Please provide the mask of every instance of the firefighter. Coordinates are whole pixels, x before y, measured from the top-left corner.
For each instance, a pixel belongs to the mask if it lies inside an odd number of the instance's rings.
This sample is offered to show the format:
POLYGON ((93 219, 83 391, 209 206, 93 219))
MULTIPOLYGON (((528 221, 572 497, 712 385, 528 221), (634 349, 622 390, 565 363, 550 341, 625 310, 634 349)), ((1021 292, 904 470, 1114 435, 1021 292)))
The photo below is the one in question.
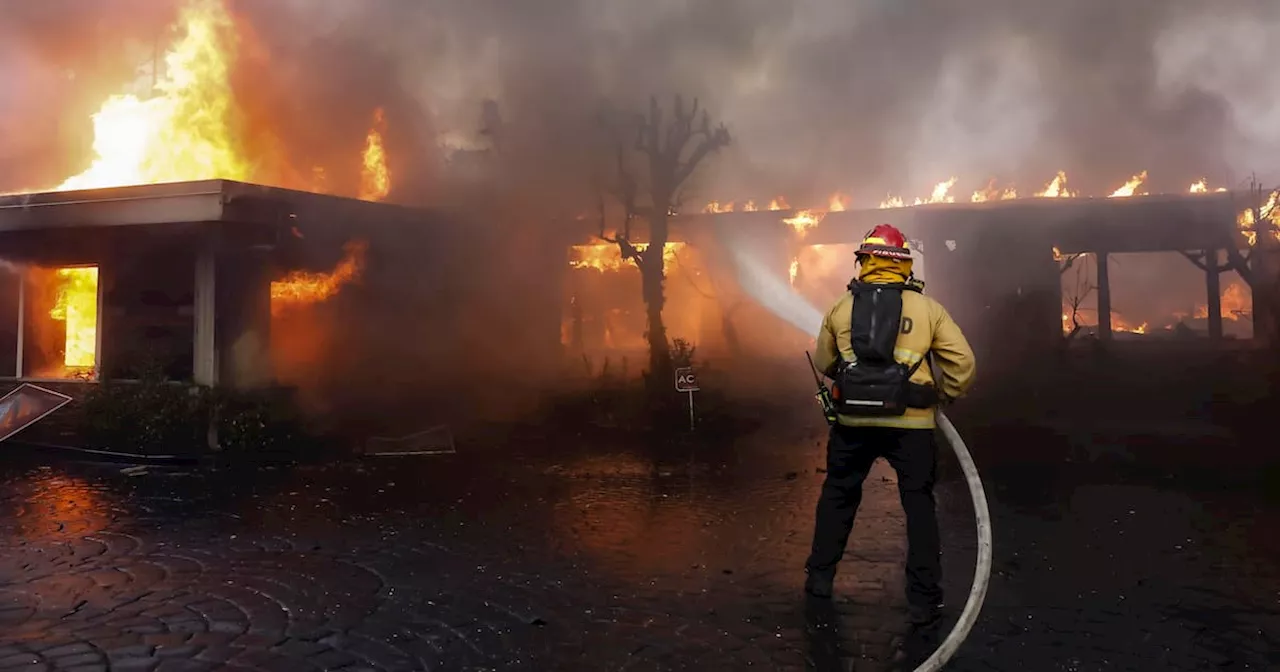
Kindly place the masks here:
POLYGON ((817 338, 815 366, 835 382, 834 393, 837 415, 827 445, 827 471, 817 507, 812 550, 806 564, 805 592, 817 598, 831 598, 836 568, 844 552, 861 499, 863 483, 875 460, 882 456, 897 473, 900 496, 907 522, 906 588, 911 623, 926 624, 938 619, 942 605, 940 541, 933 489, 936 477, 935 406, 964 395, 975 375, 974 354, 958 326, 941 304, 921 293, 923 285, 913 277, 911 250, 903 234, 892 225, 880 224, 869 232, 856 252, 859 274, 825 317, 817 338))

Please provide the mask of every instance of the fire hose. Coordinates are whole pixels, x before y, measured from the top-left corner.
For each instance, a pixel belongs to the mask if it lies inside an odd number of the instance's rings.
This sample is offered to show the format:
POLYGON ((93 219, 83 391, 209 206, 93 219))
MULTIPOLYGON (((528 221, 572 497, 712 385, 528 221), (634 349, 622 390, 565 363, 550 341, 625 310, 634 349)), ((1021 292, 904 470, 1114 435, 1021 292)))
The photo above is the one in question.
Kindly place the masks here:
POLYGON ((977 557, 972 586, 964 608, 952 630, 931 656, 916 668, 916 672, 934 672, 943 668, 967 637, 977 619, 983 605, 988 587, 992 562, 992 535, 990 515, 983 485, 972 457, 963 439, 947 416, 939 409, 937 415, 937 424, 954 453, 962 469, 972 500, 976 520, 977 538, 977 557))

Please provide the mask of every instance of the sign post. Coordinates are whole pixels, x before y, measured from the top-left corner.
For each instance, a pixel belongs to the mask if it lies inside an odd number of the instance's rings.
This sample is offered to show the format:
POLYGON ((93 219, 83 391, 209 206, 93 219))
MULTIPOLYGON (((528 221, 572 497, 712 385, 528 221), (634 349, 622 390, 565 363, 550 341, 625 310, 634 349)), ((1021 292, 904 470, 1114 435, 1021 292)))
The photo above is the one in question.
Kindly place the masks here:
POLYGON ((675 370, 675 385, 677 392, 688 393, 690 426, 691 432, 695 426, 694 393, 700 390, 695 373, 692 367, 682 367, 675 370))

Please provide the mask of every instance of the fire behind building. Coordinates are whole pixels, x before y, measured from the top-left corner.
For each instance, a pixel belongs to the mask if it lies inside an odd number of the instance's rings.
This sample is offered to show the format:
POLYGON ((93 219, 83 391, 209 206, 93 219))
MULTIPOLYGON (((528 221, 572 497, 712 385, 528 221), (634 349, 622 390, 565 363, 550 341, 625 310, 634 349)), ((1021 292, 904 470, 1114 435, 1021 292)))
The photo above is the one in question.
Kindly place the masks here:
MULTIPOLYGON (((1280 216, 1273 193, 1211 191, 1201 182, 1183 195, 1148 195, 1119 191, 1110 198, 1082 198, 1063 190, 1020 199, 1008 191, 979 192, 966 204, 945 197, 952 180, 913 204, 893 198, 874 210, 849 210, 838 196, 824 209, 794 210, 779 198, 763 208, 712 203, 700 214, 677 217, 666 253, 668 333, 694 343, 708 357, 789 355, 807 346, 811 337, 783 324, 741 292, 721 244, 727 236, 751 239, 762 260, 784 284, 822 310, 834 300, 855 270, 853 252, 860 237, 875 224, 887 221, 901 227, 915 242, 918 272, 928 283, 928 291, 946 303, 978 346, 1004 361, 1022 360, 1011 351, 1030 356, 1085 342, 1134 342, 1151 344, 1212 343, 1249 347, 1274 337, 1265 301, 1259 301, 1255 316, 1254 285, 1265 295, 1275 284, 1278 240, 1272 226, 1280 216)), ((638 272, 611 244, 593 241, 571 249, 562 344, 590 360, 636 360, 644 346, 638 272)), ((1065 179, 1059 175, 1045 193, 1065 179)))

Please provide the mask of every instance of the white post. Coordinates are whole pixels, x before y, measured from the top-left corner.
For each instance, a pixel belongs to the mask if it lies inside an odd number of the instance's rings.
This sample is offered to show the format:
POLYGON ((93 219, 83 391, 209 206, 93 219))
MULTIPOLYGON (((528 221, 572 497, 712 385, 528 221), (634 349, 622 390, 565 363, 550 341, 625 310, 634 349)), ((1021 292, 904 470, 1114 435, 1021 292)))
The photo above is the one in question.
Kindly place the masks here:
POLYGON ((17 316, 17 337, 16 356, 15 377, 23 378, 23 364, 25 329, 25 303, 27 267, 19 267, 18 301, 17 316))
POLYGON ((100 263, 97 267, 95 335, 94 368, 93 380, 101 381, 104 313, 104 282, 103 267, 100 263))
POLYGON ((694 394, 693 391, 688 391, 689 405, 689 410, 690 426, 691 432, 695 427, 694 394))
POLYGON ((215 333, 216 321, 215 317, 216 299, 216 266, 215 251, 209 241, 203 241, 197 253, 195 268, 194 307, 194 343, 193 376, 194 382, 199 385, 212 386, 217 384, 217 367, 215 333))

